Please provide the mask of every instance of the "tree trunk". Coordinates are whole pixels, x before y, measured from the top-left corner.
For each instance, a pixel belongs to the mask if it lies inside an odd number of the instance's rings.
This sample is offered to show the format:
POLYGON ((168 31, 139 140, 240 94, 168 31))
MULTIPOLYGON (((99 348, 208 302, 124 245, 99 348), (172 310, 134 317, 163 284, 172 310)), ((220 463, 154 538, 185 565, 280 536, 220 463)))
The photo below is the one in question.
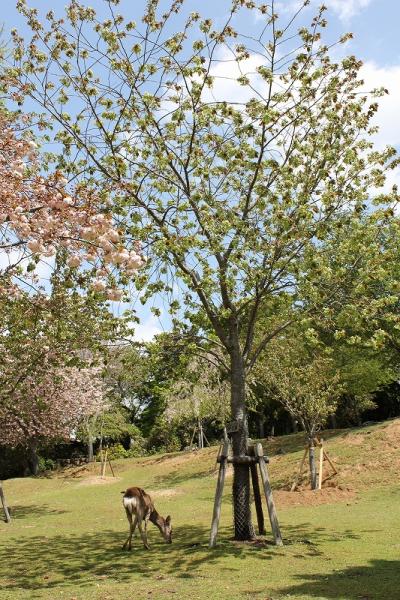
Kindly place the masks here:
MULTIPOLYGON (((243 360, 239 347, 239 343, 237 343, 231 354, 231 408, 232 416, 237 424, 237 431, 232 434, 233 456, 243 456, 247 454, 248 440, 248 429, 245 398, 245 373, 243 360)), ((250 498, 250 478, 249 465, 243 464, 234 464, 233 491, 234 535, 234 540, 249 540, 254 539, 255 535, 254 529, 251 521, 250 498)))
POLYGON ((28 466, 31 474, 35 476, 38 474, 39 470, 39 461, 37 453, 38 444, 36 440, 32 440, 34 441, 31 441, 28 449, 28 466))
POLYGON ((198 448, 201 449, 204 447, 203 441, 202 422, 200 418, 198 418, 198 448))
POLYGON ((259 438, 261 439, 265 438, 265 426, 264 428, 265 422, 265 416, 260 414, 258 422, 259 428, 259 438))
POLYGON ((329 422, 330 428, 335 429, 337 428, 337 422, 336 413, 335 415, 334 413, 329 416, 329 422))
POLYGON ((310 469, 311 487, 312 491, 317 489, 317 476, 315 460, 315 451, 314 438, 312 437, 310 438, 309 439, 309 465, 310 469))
POLYGON ((91 434, 89 432, 87 445, 87 449, 88 463, 93 462, 94 453, 93 450, 93 439, 91 434))
POLYGON ((291 416, 292 430, 295 433, 299 432, 298 431, 298 423, 295 417, 291 416))

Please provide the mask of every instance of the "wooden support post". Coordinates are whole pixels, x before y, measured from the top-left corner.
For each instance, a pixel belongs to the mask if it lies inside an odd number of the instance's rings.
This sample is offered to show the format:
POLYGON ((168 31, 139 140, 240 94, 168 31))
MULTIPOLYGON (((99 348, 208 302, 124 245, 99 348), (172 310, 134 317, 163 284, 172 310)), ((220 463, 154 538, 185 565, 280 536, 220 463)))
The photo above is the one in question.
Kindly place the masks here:
POLYGON ((318 485, 318 489, 321 490, 322 488, 323 468, 323 461, 324 453, 323 446, 323 442, 321 441, 320 449, 319 462, 319 466, 318 485))
POLYGON ((257 443, 255 448, 256 456, 258 456, 260 470, 266 498, 270 521, 275 543, 277 545, 282 546, 283 544, 278 520, 274 502, 267 468, 261 443, 257 443))
POLYGON ((264 535, 266 534, 263 511, 262 506, 262 502, 259 484, 259 481, 257 469, 257 464, 251 464, 250 467, 253 488, 254 500, 257 516, 258 530, 260 535, 264 535))
POLYGON ((108 457, 108 463, 113 477, 115 477, 115 475, 112 465, 111 461, 108 457))
POLYGON ((204 432, 204 429, 203 432, 203 437, 207 445, 210 446, 210 444, 204 432))
POLYGON ((303 472, 304 464, 307 456, 308 450, 308 446, 304 451, 304 453, 300 463, 299 470, 299 471, 291 487, 291 492, 293 492, 296 488, 301 478, 303 472))
POLYGON ((198 449, 202 449, 204 444, 203 443, 203 436, 202 427, 202 423, 200 418, 198 418, 198 426, 197 424, 198 430, 198 449))
POLYGON ((215 496, 212 520, 210 538, 209 547, 213 549, 216 545, 216 542, 220 517, 223 490, 226 472, 226 459, 228 455, 229 442, 227 440, 223 443, 220 455, 220 464, 217 482, 216 492, 215 496))
POLYGON ((192 449, 194 439, 196 431, 196 426, 195 424, 193 431, 193 432, 190 443, 190 449, 192 449))
POLYGON ((338 472, 334 465, 330 459, 325 451, 323 451, 323 455, 324 457, 327 461, 333 470, 335 475, 337 475, 338 472))
POLYGON ((5 517, 5 521, 6 523, 10 523, 11 521, 11 519, 8 507, 6 502, 5 497, 2 486, 2 482, 0 482, 0 499, 2 504, 5 517))
POLYGON ((106 449, 103 456, 102 457, 101 475, 101 477, 104 477, 105 475, 107 460, 108 449, 106 447, 106 449))

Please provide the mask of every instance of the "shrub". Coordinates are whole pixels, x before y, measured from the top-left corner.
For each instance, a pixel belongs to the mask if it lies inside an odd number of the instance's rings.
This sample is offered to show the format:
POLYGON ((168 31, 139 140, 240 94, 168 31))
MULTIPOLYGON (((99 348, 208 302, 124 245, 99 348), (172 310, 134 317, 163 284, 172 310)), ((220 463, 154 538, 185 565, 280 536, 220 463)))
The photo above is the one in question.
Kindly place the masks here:
POLYGON ((181 441, 178 435, 176 424, 167 421, 161 416, 155 423, 151 430, 147 443, 147 448, 159 452, 175 452, 180 450, 182 445, 181 441))
POLYGON ((55 461, 49 458, 46 458, 42 456, 38 456, 39 468, 39 473, 43 473, 43 472, 55 470, 57 467, 57 465, 55 461))
MULTIPOLYGON (((124 458, 134 458, 139 457, 144 455, 145 453, 143 446, 138 445, 133 447, 129 449, 125 449, 123 445, 119 443, 112 445, 108 447, 107 451, 107 455, 108 459, 113 460, 124 458)), ((101 461, 101 455, 99 451, 96 456, 97 460, 101 461)), ((104 457, 104 450, 103 455, 104 457)))

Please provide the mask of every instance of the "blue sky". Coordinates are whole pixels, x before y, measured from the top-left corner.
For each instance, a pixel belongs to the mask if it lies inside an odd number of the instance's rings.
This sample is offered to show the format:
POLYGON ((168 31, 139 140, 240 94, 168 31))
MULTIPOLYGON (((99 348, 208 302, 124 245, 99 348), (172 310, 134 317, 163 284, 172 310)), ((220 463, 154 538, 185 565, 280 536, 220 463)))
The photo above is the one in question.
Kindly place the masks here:
MULTIPOLYGON (((347 44, 346 53, 355 55, 364 62, 362 72, 366 89, 384 86, 391 92, 380 101, 381 108, 376 120, 381 129, 375 140, 378 146, 390 144, 400 148, 400 43, 399 34, 400 12, 400 0, 325 0, 324 4, 328 7, 329 38, 335 38, 346 31, 354 32, 354 39, 347 44)), ((149 306, 141 307, 139 302, 134 303, 142 323, 136 329, 136 339, 149 339, 155 334, 169 326, 166 308, 160 299, 154 303, 163 311, 160 319, 152 316, 149 306)), ((218 22, 223 19, 230 4, 229 0, 187 0, 187 12, 196 10, 218 22)), ((17 28, 23 35, 28 33, 24 21, 16 10, 16 0, 1 0, 2 12, 0 18, 4 25, 3 38, 8 39, 11 28, 17 28)), ((139 18, 146 4, 146 0, 122 0, 118 11, 130 18, 139 18)), ((67 0, 28 0, 28 5, 38 8, 42 14, 51 9, 61 15, 67 0)), ((288 15, 294 11, 300 0, 276 0, 277 12, 288 15)), ((93 7, 100 12, 105 9, 103 0, 81 0, 82 3, 93 7)), ((314 8, 321 5, 321 1, 312 0, 311 5, 307 10, 306 16, 311 16, 314 8)), ((113 310, 117 313, 121 312, 127 307, 118 303, 114 303, 113 310)), ((250 16, 248 21, 240 23, 240 28, 251 28, 253 24, 250 16)), ((398 182, 400 187, 400 172, 393 174, 390 183, 398 182)), ((161 7, 169 5, 169 0, 161 0, 161 7)))

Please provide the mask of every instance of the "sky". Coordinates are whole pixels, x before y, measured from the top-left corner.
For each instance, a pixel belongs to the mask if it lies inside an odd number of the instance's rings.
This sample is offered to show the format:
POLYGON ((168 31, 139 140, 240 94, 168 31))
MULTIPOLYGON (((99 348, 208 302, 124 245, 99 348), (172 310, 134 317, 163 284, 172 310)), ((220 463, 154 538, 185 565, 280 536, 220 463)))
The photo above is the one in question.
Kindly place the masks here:
MULTIPOLYGON (((400 38, 399 34, 400 12, 400 0, 325 0, 324 4, 328 7, 327 17, 329 25, 328 34, 330 38, 336 38, 346 32, 351 31, 355 38, 346 44, 346 53, 355 55, 364 62, 361 74, 365 81, 365 89, 370 90, 382 86, 388 89, 389 94, 380 100, 380 109, 375 122, 380 128, 375 141, 380 148, 388 144, 396 146, 400 151, 400 38)), ((136 299, 135 308, 141 321, 135 331, 135 339, 147 341, 160 332, 168 329, 170 324, 165 303, 159 299, 151 303, 161 309, 161 317, 154 317, 150 310, 150 305, 142 306, 136 299)), ((29 36, 23 19, 18 13, 15 0, 1 0, 0 23, 3 22, 3 38, 9 39, 11 29, 16 28, 23 35, 29 36)), ((204 16, 210 17, 217 23, 223 19, 230 4, 229 0, 186 0, 188 13, 197 10, 204 16)), ((146 0, 122 0, 118 11, 128 18, 139 18, 146 4, 146 0)), ((28 0, 28 5, 38 8, 42 14, 52 9, 58 14, 62 15, 66 0, 28 0)), ((276 13, 290 16, 296 9, 300 0, 276 0, 276 13)), ((94 8, 99 12, 105 9, 103 0, 81 0, 81 3, 94 8)), ((118 315, 131 306, 120 303, 113 303, 112 309, 118 315)), ((312 16, 314 9, 321 4, 321 0, 312 0, 305 16, 312 16)), ((392 174, 389 184, 400 183, 400 171, 392 174)), ((252 28, 253 22, 240 23, 241 28, 252 28)), ((169 6, 169 0, 161 0, 161 8, 169 6)))

